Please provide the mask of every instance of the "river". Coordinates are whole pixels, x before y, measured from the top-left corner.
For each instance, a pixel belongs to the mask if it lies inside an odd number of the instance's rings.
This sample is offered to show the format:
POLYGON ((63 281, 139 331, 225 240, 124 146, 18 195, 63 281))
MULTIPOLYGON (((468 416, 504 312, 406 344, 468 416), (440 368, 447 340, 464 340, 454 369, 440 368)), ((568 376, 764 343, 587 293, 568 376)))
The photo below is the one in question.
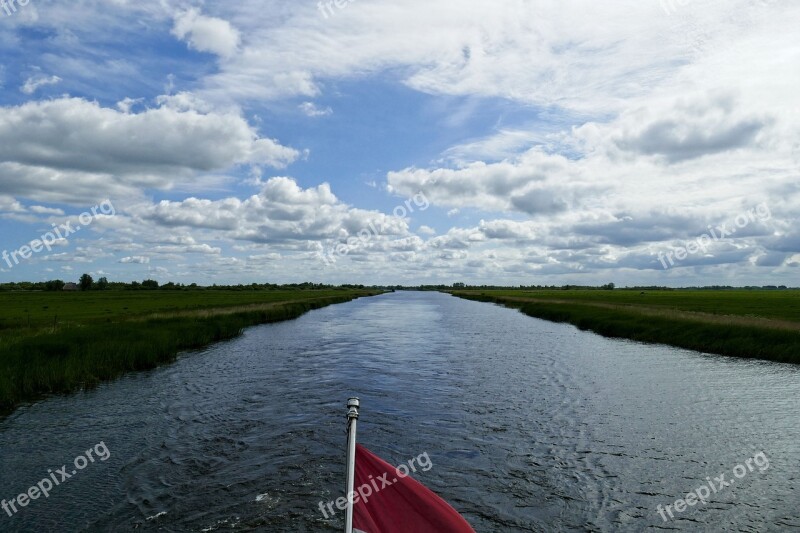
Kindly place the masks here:
POLYGON ((127 376, 85 392, 50 398, 21 408, 0 422, 0 498, 12 499, 65 465, 76 474, 11 515, 0 510, 0 531, 283 531, 339 531, 343 517, 324 518, 318 505, 341 496, 344 475, 345 401, 354 394, 362 399, 358 441, 395 465, 427 452, 433 467, 414 476, 452 504, 479 531, 634 531, 666 529, 693 531, 779 531, 800 527, 800 370, 797 366, 713 356, 678 349, 603 338, 567 325, 537 320, 510 309, 429 292, 398 292, 316 310, 296 320, 250 328, 239 338, 181 356, 175 364, 127 376), (702 501, 678 511, 675 501, 711 483, 715 491, 702 501), (92 461, 73 461, 93 449, 92 461))

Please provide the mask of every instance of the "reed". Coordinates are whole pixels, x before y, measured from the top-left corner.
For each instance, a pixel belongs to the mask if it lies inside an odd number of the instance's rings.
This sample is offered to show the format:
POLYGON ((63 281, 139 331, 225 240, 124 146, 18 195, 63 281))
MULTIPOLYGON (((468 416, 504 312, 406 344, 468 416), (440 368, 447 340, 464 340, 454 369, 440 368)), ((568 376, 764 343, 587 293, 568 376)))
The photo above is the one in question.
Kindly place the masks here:
POLYGON ((349 301, 365 294, 346 293, 339 296, 271 304, 261 309, 236 310, 224 309, 216 315, 206 309, 201 316, 177 312, 172 316, 163 313, 160 317, 104 323, 95 323, 65 326, 54 332, 36 334, 0 346, 0 412, 8 413, 22 402, 36 399, 46 394, 65 393, 94 386, 103 381, 114 379, 126 372, 149 369, 174 360, 180 351, 200 348, 215 342, 236 337, 249 326, 293 319, 313 309, 349 301))
POLYGON ((570 323, 583 330, 591 331, 607 337, 629 339, 642 342, 664 344, 711 354, 760 359, 796 364, 800 363, 800 333, 784 321, 772 322, 765 320, 740 323, 737 317, 732 317, 729 321, 721 320, 719 315, 709 315, 671 310, 654 311, 650 308, 600 306, 595 303, 585 303, 570 301, 528 301, 517 295, 493 295, 489 293, 471 293, 453 292, 455 296, 478 301, 489 302, 516 308, 530 316, 556 322, 570 323))

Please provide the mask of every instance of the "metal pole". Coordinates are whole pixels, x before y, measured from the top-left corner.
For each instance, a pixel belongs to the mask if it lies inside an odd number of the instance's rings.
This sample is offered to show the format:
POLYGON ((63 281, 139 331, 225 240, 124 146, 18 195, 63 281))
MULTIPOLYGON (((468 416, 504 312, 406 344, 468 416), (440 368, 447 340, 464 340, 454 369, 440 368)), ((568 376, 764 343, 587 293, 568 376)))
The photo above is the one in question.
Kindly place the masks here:
POLYGON ((345 533, 353 533, 353 494, 354 490, 356 438, 357 421, 359 416, 359 411, 360 403, 359 398, 350 398, 347 403, 348 411, 347 415, 348 421, 348 437, 347 460, 347 474, 346 495, 347 501, 346 516, 345 533))

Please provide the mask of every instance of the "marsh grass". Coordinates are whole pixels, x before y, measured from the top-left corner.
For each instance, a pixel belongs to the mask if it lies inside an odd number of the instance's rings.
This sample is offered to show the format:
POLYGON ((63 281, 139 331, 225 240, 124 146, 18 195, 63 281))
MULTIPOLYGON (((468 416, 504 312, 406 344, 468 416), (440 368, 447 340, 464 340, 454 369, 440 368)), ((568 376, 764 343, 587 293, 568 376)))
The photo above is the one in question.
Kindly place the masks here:
POLYGON ((256 308, 249 306, 245 309, 223 309, 218 314, 206 309, 194 314, 178 311, 173 317, 165 313, 141 319, 106 323, 93 323, 63 327, 54 333, 41 332, 0 346, 0 412, 9 412, 21 402, 38 398, 45 394, 64 393, 94 386, 103 381, 116 378, 126 372, 149 369, 174 360, 179 352, 198 348, 239 335, 244 329, 250 326, 296 318, 310 310, 355 299, 363 293, 279 303, 272 303, 256 308))
POLYGON ((479 301, 495 303, 515 308, 530 316, 556 322, 570 323, 583 330, 591 331, 607 337, 629 339, 642 342, 665 344, 708 353, 747 358, 753 358, 790 363, 800 363, 800 335, 795 328, 786 327, 781 320, 772 325, 765 322, 740 323, 734 318, 727 322, 718 316, 709 317, 699 313, 673 311, 656 314, 646 308, 605 306, 576 302, 552 301, 527 301, 523 298, 514 296, 455 292, 456 296, 479 301))

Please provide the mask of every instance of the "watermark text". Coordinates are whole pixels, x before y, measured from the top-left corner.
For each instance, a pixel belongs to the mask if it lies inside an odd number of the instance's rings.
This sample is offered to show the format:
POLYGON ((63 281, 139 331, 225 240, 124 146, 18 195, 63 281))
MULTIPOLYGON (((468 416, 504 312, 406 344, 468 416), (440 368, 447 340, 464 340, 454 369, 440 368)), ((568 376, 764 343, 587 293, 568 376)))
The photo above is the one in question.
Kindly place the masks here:
POLYGON ((49 498, 51 491, 68 480, 79 472, 86 468, 97 459, 104 463, 111 457, 111 453, 103 441, 74 458, 71 471, 66 464, 56 470, 48 469, 48 476, 44 478, 35 485, 31 486, 27 491, 22 493, 8 501, 4 499, 0 502, 0 507, 11 518, 34 501, 42 497, 49 498))
POLYGON ((402 464, 398 465, 392 473, 386 472, 376 478, 372 475, 369 476, 369 481, 356 488, 352 493, 341 497, 334 501, 326 502, 320 501, 318 506, 326 520, 336 514, 335 508, 343 512, 351 501, 355 505, 359 501, 368 502, 370 497, 413 473, 417 473, 417 466, 423 473, 428 471, 434 466, 427 452, 426 452, 402 464))
POLYGON ((5 12, 6 16, 11 16, 17 12, 18 8, 23 8, 28 6, 31 2, 31 0, 0 0, 0 8, 5 12))
MULTIPOLYGON (((365 246, 373 239, 381 235, 386 231, 388 219, 385 217, 378 222, 370 222, 368 227, 362 229, 355 235, 351 236, 344 242, 330 248, 323 252, 322 258, 326 266, 330 266, 337 262, 337 257, 342 257, 346 256, 351 252, 365 246)), ((395 218, 403 219, 418 210, 421 212, 427 210, 430 205, 430 203, 424 193, 420 191, 402 204, 395 207, 392 213, 395 218)))
POLYGON ((726 472, 714 478, 707 477, 705 484, 690 492, 684 497, 666 506, 658 505, 656 510, 664 522, 675 518, 675 513, 683 513, 689 508, 699 504, 706 505, 711 497, 733 485, 737 479, 742 479, 757 468, 762 473, 770 467, 769 460, 764 452, 760 452, 732 469, 733 478, 726 479, 726 472))
POLYGON ((317 5, 318 9, 325 19, 327 19, 331 16, 335 14, 335 8, 339 10, 346 8, 349 4, 354 2, 356 0, 320 0, 317 5))
POLYGON ((739 229, 743 229, 755 221, 768 221, 772 216, 771 210, 765 202, 756 207, 742 213, 736 217, 732 223, 725 223, 716 227, 708 226, 709 232, 692 241, 688 241, 668 252, 659 252, 658 258, 665 270, 675 266, 675 261, 682 261, 699 252, 708 253, 710 245, 714 242, 732 238, 739 229))
POLYGON ((79 231, 93 222, 99 215, 114 216, 116 211, 111 201, 107 200, 95 206, 89 211, 80 214, 77 218, 77 225, 75 220, 69 220, 61 224, 52 223, 52 230, 45 233, 36 239, 16 250, 10 251, 6 250, 2 251, 2 260, 11 268, 20 264, 20 260, 29 260, 34 253, 39 253, 46 249, 48 252, 52 251, 53 246, 65 241, 69 236, 79 231))

